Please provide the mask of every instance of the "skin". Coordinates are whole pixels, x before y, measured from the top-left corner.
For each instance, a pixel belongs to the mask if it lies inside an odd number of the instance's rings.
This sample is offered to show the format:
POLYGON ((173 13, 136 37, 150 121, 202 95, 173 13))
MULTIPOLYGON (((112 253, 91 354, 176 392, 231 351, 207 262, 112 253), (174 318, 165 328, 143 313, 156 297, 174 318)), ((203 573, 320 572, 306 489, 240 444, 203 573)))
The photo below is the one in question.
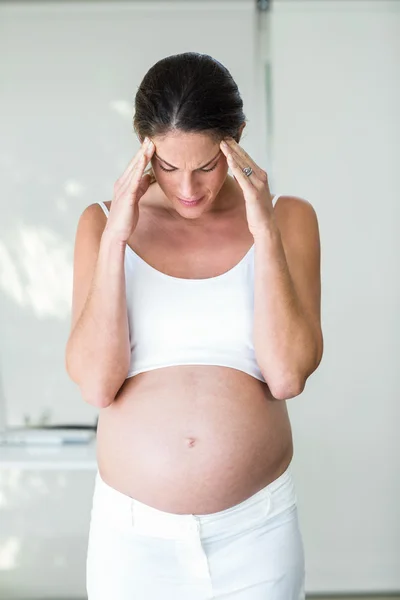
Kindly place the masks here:
POLYGON ((214 212, 227 211, 237 206, 238 198, 229 193, 231 189, 227 178, 228 174, 228 163, 220 144, 211 139, 207 134, 174 132, 162 137, 154 137, 155 150, 151 162, 161 193, 160 198, 165 208, 173 218, 189 221, 196 221, 196 225, 201 225, 214 216, 214 212), (205 195, 205 200, 195 207, 185 207, 176 198, 190 199, 196 199, 205 195))
MULTIPOLYGON (((104 481, 121 492, 163 511, 186 514, 206 514, 223 510, 246 499, 282 474, 292 459, 293 449, 291 429, 285 401, 273 398, 266 384, 239 370, 212 365, 178 365, 142 373, 125 381, 112 404, 100 411, 98 427, 98 461, 100 473, 104 481)), ((228 163, 220 145, 205 134, 175 132, 161 138, 153 138, 155 148, 151 161, 156 179, 141 199, 139 221, 128 245, 151 266, 169 275, 190 279, 214 277, 234 267, 246 253, 254 240, 248 226, 244 196, 235 179, 228 175, 228 163), (184 207, 177 197, 191 198, 206 197, 197 207, 184 207), (209 172, 199 169, 219 154, 205 169, 216 168, 209 172), (163 171, 172 168, 158 157, 176 167, 172 172, 163 171)))

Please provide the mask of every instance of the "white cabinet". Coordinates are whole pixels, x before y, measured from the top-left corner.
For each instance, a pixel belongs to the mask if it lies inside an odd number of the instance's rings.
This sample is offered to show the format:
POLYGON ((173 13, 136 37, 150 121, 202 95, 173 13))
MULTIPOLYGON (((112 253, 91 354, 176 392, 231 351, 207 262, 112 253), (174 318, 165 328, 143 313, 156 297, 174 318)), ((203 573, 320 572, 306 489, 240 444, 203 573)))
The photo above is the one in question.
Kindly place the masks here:
POLYGON ((95 443, 83 446, 61 446, 49 448, 0 448, 0 598, 7 600, 16 599, 29 599, 86 598, 85 581, 85 563, 91 504, 96 470, 95 443))

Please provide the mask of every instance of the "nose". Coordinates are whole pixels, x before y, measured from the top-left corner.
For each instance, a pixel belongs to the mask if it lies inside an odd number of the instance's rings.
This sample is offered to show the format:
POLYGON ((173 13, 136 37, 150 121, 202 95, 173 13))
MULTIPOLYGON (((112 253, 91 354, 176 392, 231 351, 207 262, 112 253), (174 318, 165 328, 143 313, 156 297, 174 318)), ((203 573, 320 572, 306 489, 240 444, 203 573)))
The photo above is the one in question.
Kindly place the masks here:
POLYGON ((184 173, 180 183, 180 187, 178 195, 181 199, 185 200, 190 201, 198 200, 202 196, 201 191, 195 181, 195 179, 192 173, 184 173))

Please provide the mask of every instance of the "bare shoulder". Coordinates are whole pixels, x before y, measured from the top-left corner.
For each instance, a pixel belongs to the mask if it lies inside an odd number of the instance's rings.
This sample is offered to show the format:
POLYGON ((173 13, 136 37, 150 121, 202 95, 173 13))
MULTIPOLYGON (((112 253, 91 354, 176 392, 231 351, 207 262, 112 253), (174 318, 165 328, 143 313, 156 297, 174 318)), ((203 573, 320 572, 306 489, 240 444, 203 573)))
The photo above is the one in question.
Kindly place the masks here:
MULTIPOLYGON (((83 230, 86 236, 91 231, 95 236, 103 233, 107 221, 107 217, 101 207, 98 203, 93 203, 85 207, 79 218, 77 229, 77 236, 83 230)), ((104 202, 109 211, 111 202, 104 202)))
POLYGON ((71 330, 72 331, 82 311, 87 298, 95 267, 97 260, 101 239, 107 220, 106 216, 101 208, 97 203, 93 203, 85 208, 81 214, 77 225, 74 248, 73 267, 73 288, 72 307, 71 330))
MULTIPOLYGON (((93 203, 84 208, 84 209, 80 216, 77 227, 75 242, 75 263, 82 261, 89 251, 92 253, 97 253, 99 244, 107 222, 107 218, 101 207, 98 203, 93 203)), ((104 204, 109 204, 108 202, 104 204)))
MULTIPOLYGON (((83 221, 88 222, 98 222, 103 223, 104 219, 100 218, 102 214, 104 218, 105 216, 104 212, 101 207, 97 202, 95 202, 86 206, 83 210, 80 216, 79 222, 83 221)), ((107 206, 108 210, 110 210, 111 201, 102 202, 107 206)))
POLYGON ((303 237, 309 235, 313 232, 318 232, 318 220, 316 212, 312 204, 307 200, 301 197, 297 196, 284 195, 279 197, 275 205, 274 214, 283 237, 291 237, 299 235, 303 237))
POLYGON ((283 213, 288 214, 295 211, 298 215, 301 211, 304 214, 312 214, 316 215, 315 209, 309 201, 302 197, 290 195, 281 195, 276 202, 275 209, 283 214, 283 213))

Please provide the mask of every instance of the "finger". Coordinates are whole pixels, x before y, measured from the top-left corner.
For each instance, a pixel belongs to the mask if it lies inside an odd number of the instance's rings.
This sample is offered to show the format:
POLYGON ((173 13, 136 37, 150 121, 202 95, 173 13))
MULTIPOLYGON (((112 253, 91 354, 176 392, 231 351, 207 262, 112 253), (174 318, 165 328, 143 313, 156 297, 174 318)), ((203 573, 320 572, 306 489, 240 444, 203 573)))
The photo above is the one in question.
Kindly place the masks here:
POLYGON ((120 181, 117 187, 117 197, 122 198, 128 197, 132 201, 140 185, 142 178, 143 173, 147 163, 148 163, 149 157, 142 153, 138 160, 132 167, 130 173, 126 173, 125 180, 121 183, 120 181))
POLYGON ((149 139, 149 144, 144 148, 143 153, 144 151, 142 158, 133 167, 132 173, 136 176, 137 172, 139 179, 143 174, 144 170, 149 163, 155 151, 155 146, 153 142, 149 139))
POLYGON ((143 156, 148 156, 148 160, 150 160, 151 156, 154 152, 154 143, 149 140, 151 143, 150 145, 143 142, 143 143, 136 154, 130 162, 126 169, 122 175, 119 179, 119 181, 122 187, 128 179, 130 180, 131 175, 135 168, 137 168, 138 163, 140 164, 143 160, 143 156))
POLYGON ((224 141, 226 141, 228 146, 227 151, 231 153, 241 168, 247 167, 251 167, 253 171, 252 178, 254 173, 261 181, 262 179, 262 170, 254 161, 243 148, 236 143, 234 139, 229 139, 224 141))
POLYGON ((230 167, 235 178, 238 182, 244 192, 249 192, 254 191, 255 187, 252 182, 250 178, 244 174, 240 166, 237 162, 235 157, 230 153, 228 153, 227 160, 228 164, 230 167))
POLYGON ((135 165, 141 158, 143 154, 144 150, 143 145, 141 147, 132 159, 127 166, 125 170, 120 177, 119 180, 121 183, 124 182, 131 173, 135 165))
POLYGON ((255 187, 252 185, 255 184, 255 178, 253 174, 250 177, 244 174, 243 171, 244 166, 249 166, 244 164, 239 155, 234 153, 229 145, 224 146, 224 142, 221 142, 221 147, 223 151, 226 156, 228 164, 232 171, 236 179, 240 179, 241 183, 245 184, 245 179, 251 183, 251 187, 255 187))
POLYGON ((133 168, 129 184, 129 189, 130 193, 135 193, 139 187, 143 178, 143 174, 145 169, 148 164, 155 149, 154 145, 148 149, 147 153, 143 155, 142 160, 139 161, 133 168))
POLYGON ((134 160, 131 164, 129 169, 124 172, 123 176, 116 181, 115 187, 118 193, 118 194, 122 194, 129 188, 131 184, 132 178, 137 170, 139 165, 143 164, 143 170, 145 165, 145 156, 142 152, 141 156, 136 157, 136 155, 134 160))
POLYGON ((139 192, 138 196, 138 200, 140 200, 146 192, 150 185, 151 181, 151 177, 149 173, 146 173, 141 179, 138 186, 137 191, 139 192))
POLYGON ((136 190, 139 185, 143 175, 144 171, 148 164, 151 159, 151 157, 155 150, 155 145, 151 142, 147 146, 139 151, 137 156, 137 160, 133 162, 131 169, 126 175, 125 180, 121 183, 120 192, 123 193, 127 192, 131 194, 136 190))

